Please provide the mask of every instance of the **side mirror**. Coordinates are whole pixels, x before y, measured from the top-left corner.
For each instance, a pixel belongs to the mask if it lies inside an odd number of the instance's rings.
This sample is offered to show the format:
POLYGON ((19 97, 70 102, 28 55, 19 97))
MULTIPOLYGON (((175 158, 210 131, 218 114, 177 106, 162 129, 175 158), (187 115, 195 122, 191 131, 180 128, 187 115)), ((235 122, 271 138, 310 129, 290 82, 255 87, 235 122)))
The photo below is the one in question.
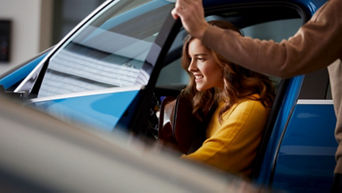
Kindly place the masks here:
POLYGON ((0 95, 2 95, 7 96, 7 97, 16 99, 23 100, 27 98, 28 98, 28 92, 24 91, 18 92, 8 91, 7 92, 1 84, 0 87, 0 95))

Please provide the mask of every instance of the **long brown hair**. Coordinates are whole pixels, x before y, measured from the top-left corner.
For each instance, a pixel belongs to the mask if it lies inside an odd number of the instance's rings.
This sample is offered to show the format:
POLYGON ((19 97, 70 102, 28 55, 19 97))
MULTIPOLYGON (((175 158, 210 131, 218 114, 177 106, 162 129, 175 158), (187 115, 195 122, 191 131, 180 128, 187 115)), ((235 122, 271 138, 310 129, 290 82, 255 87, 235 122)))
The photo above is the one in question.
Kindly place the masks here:
MULTIPOLYGON (((182 66, 188 73, 190 78, 189 83, 185 89, 184 92, 193 97, 193 112, 198 118, 203 119, 208 114, 210 110, 218 101, 222 100, 226 103, 220 112, 220 121, 222 117, 222 114, 230 108, 241 99, 248 99, 260 101, 266 108, 271 108, 274 98, 274 88, 272 83, 268 77, 259 73, 252 71, 230 62, 209 48, 207 48, 213 55, 216 62, 222 70, 224 86, 223 90, 218 90, 217 88, 213 88, 203 91, 197 91, 194 76, 188 70, 191 60, 191 59, 188 53, 188 48, 190 43, 194 38, 189 35, 185 38, 183 49, 182 66), (253 97, 254 94, 257 94, 261 97, 253 97)), ((228 29, 240 32, 237 28, 230 23, 225 21, 210 21, 209 24, 225 29, 228 29)))

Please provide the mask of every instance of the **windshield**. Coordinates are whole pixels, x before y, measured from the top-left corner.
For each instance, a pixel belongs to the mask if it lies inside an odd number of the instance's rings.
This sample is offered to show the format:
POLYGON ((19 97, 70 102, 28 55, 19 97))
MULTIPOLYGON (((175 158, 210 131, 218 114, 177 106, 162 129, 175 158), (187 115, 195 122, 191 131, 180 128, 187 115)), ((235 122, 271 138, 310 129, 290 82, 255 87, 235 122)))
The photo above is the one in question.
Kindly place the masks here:
POLYGON ((51 57, 40 88, 38 93, 38 97, 44 97, 93 90, 116 87, 126 87, 131 86, 146 85, 153 67, 146 59, 166 19, 170 14, 173 4, 165 0, 122 0, 111 3, 92 19, 71 38, 51 57))

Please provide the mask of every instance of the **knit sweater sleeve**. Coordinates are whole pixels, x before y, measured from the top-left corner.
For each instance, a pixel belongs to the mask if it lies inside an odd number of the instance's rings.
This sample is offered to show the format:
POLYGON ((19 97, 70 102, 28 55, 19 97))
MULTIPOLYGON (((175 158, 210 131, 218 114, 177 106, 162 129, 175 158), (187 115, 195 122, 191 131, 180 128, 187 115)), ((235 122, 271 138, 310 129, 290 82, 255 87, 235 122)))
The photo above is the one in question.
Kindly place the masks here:
POLYGON ((230 61, 252 70, 259 72, 282 77, 289 77, 310 72, 329 65, 342 56, 342 19, 342 13, 341 9, 342 5, 342 0, 330 0, 320 8, 311 19, 300 28, 296 34, 287 40, 277 43, 271 40, 270 41, 255 39, 244 37, 237 33, 231 30, 225 30, 212 26, 207 29, 202 40, 205 45, 219 53, 230 61))
POLYGON ((204 142, 198 150, 191 154, 182 156, 183 158, 198 161, 226 171, 247 175, 250 173, 250 165, 255 157, 256 149, 260 141, 262 133, 268 115, 268 111, 259 101, 247 100, 233 107, 223 115, 223 119, 220 125, 218 114, 216 111, 213 116, 209 130, 216 130, 204 142))

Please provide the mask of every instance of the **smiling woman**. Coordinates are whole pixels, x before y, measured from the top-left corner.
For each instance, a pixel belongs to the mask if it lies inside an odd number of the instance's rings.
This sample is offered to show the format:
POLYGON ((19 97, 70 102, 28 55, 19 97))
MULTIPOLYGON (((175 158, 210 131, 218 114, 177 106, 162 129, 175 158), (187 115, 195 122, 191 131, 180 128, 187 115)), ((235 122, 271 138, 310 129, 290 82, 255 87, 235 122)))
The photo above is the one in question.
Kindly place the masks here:
MULTIPOLYGON (((200 148, 194 152, 187 155, 182 155, 183 158, 202 162, 225 171, 246 177, 250 175, 252 163, 256 154, 256 150, 259 145, 268 114, 274 98, 274 90, 271 81, 265 76, 245 69, 226 60, 221 56, 204 46, 200 40, 192 37, 188 36, 183 47, 183 58, 182 65, 184 69, 188 71, 190 77, 190 81, 184 92, 193 97, 193 114, 203 121, 209 114, 212 109, 216 109, 211 117, 206 129, 205 140, 200 148)), ((222 21, 211 21, 210 24, 226 29, 231 29, 238 31, 232 24, 222 21)))
POLYGON ((195 83, 197 91, 203 91, 214 87, 221 89, 223 88, 223 76, 221 72, 221 68, 219 66, 216 62, 213 54, 205 47, 203 45, 200 40, 194 39, 189 43, 188 48, 188 54, 191 59, 190 65, 189 65, 187 70, 192 73, 195 83))

